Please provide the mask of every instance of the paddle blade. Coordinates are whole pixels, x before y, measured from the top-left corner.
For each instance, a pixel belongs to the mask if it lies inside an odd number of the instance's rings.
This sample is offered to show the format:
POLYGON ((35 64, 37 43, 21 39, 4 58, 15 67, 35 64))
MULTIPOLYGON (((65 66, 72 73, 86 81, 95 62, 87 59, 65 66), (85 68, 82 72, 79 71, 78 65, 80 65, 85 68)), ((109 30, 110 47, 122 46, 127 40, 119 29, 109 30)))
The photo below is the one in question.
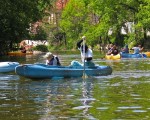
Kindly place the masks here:
POLYGON ((83 79, 87 79, 88 77, 88 76, 84 71, 83 73, 82 79, 83 77, 83 79))

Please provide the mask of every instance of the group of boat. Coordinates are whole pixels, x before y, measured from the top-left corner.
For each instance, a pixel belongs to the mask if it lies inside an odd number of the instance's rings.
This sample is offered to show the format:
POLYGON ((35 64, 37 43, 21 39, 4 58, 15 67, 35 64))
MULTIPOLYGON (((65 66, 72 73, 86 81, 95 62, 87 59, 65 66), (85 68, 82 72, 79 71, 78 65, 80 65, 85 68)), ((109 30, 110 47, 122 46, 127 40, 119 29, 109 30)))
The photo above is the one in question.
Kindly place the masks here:
MULTIPOLYGON (((71 66, 73 65, 67 66, 50 66, 43 64, 24 64, 22 65, 17 62, 0 62, 0 73, 8 72, 12 72, 15 71, 15 73, 21 76, 27 77, 30 78, 38 79, 45 78, 62 77, 82 77, 84 72, 87 76, 104 76, 111 75, 112 73, 112 69, 111 67, 106 65, 102 66, 97 65, 90 67, 82 65, 83 66, 71 66)), ((135 54, 121 53, 117 55, 113 56, 114 55, 105 55, 106 59, 113 59, 130 58, 143 58, 150 57, 150 52, 147 52, 143 54, 135 54)))
POLYGON ((15 71, 18 75, 30 78, 38 79, 43 78, 43 79, 47 78, 60 77, 66 78, 67 77, 81 77, 85 74, 87 76, 103 76, 110 75, 112 72, 112 68, 109 66, 100 66, 96 65, 92 67, 84 66, 71 66, 73 65, 67 66, 50 66, 43 64, 26 64, 22 65, 17 62, 0 62, 0 72, 10 72, 15 71))
POLYGON ((115 55, 106 55, 105 58, 108 59, 114 60, 128 58, 145 58, 150 57, 150 52, 141 53, 137 54, 133 54, 120 52, 119 54, 115 55))

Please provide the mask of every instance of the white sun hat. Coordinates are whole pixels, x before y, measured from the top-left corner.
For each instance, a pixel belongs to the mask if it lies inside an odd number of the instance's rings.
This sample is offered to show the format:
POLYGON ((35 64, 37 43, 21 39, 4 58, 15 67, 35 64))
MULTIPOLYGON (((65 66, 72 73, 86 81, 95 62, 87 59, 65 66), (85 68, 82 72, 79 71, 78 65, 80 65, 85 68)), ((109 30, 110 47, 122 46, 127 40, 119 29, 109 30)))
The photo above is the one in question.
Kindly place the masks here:
POLYGON ((86 37, 87 36, 82 36, 82 39, 85 39, 86 37))
POLYGON ((49 52, 47 53, 46 53, 45 57, 44 55, 45 58, 52 57, 54 55, 50 52, 49 52))

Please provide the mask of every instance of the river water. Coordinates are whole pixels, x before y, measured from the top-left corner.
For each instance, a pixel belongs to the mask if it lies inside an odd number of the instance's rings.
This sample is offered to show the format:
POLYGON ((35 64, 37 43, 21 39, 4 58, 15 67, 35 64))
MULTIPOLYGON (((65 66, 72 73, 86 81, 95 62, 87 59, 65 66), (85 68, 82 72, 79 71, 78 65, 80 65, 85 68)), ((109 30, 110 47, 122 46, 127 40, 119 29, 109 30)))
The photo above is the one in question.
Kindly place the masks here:
MULTIPOLYGON (((84 80, 80 78, 48 79, 34 80, 27 78, 19 76, 14 72, 6 73, 0 73, 0 120, 124 120, 128 119, 137 120, 150 120, 150 59, 148 58, 135 59, 109 60, 101 59, 98 53, 94 55, 94 63, 101 65, 108 65, 112 67, 113 71, 112 75, 107 76, 89 77, 84 80)), ((21 56, 16 57, 12 56, 4 56, 0 58, 0 61, 16 61, 21 64, 38 62, 41 63, 45 63, 43 56, 45 54, 39 54, 35 55, 21 56)), ((80 60, 80 54, 76 53, 68 54, 64 53, 58 54, 62 65, 69 65, 72 60, 80 60)))

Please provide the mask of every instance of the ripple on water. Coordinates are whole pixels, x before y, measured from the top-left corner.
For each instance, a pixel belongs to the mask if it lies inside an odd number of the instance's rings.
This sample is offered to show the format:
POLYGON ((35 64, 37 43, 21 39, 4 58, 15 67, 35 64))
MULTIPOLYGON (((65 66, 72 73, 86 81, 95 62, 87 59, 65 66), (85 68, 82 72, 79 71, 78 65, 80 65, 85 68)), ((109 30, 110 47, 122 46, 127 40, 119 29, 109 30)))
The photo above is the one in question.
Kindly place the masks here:
POLYGON ((0 80, 19 80, 20 79, 18 75, 9 75, 3 74, 5 75, 0 75, 0 80))
POLYGON ((137 113, 143 113, 148 111, 140 109, 143 107, 139 106, 121 106, 123 107, 118 107, 118 110, 116 111, 121 112, 123 110, 132 110, 132 112, 137 113))
POLYGON ((110 107, 98 107, 97 110, 106 110, 110 107))
POLYGON ((138 113, 143 113, 148 111, 145 110, 133 110, 133 112, 138 113))
POLYGON ((94 77, 96 78, 100 79, 98 78, 103 79, 111 79, 117 77, 126 78, 124 79, 128 78, 132 78, 130 77, 135 78, 148 77, 150 77, 150 73, 149 75, 150 71, 142 71, 138 70, 136 71, 116 71, 111 74, 112 75, 104 76, 98 76, 94 77))
POLYGON ((93 101, 97 99, 92 98, 81 98, 83 99, 79 99, 79 101, 93 101))
POLYGON ((73 109, 80 110, 92 107, 93 106, 86 105, 82 105, 84 106, 78 106, 73 108, 73 109))
POLYGON ((118 107, 118 109, 122 109, 126 110, 131 109, 139 109, 143 107, 139 106, 120 106, 122 107, 118 107))

